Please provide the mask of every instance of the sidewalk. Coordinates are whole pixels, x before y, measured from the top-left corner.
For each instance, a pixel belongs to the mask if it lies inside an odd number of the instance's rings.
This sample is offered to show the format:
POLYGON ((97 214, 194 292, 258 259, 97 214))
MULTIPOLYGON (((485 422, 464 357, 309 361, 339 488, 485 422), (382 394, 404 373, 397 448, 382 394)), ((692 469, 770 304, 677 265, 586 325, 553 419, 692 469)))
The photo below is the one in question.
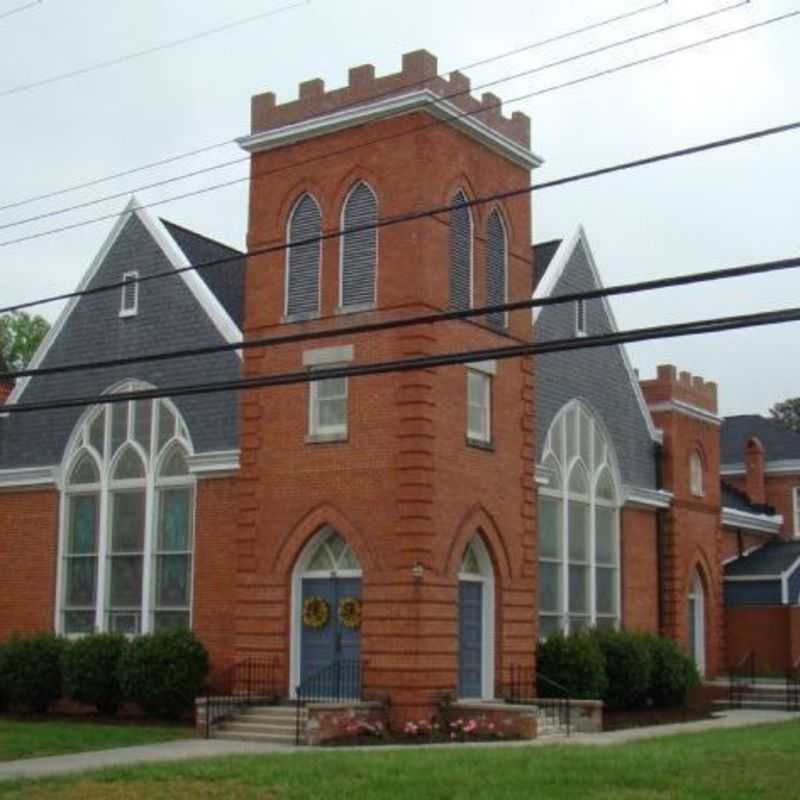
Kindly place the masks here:
MULTIPOLYGON (((0 763, 0 780, 8 779, 45 777, 125 765, 219 757, 232 755, 277 754, 290 754, 304 752, 325 752, 322 748, 296 747, 224 740, 191 739, 165 743, 0 763)), ((467 745, 471 747, 535 747, 553 745, 580 745, 607 746, 645 739, 795 720, 800 720, 800 714, 777 711, 733 710, 722 713, 713 719, 592 734, 575 734, 570 737, 555 737, 531 741, 497 742, 467 745)), ((459 748, 465 745, 457 744, 375 746, 358 748, 339 748, 359 751, 367 754, 414 747, 431 747, 439 749, 459 748)))

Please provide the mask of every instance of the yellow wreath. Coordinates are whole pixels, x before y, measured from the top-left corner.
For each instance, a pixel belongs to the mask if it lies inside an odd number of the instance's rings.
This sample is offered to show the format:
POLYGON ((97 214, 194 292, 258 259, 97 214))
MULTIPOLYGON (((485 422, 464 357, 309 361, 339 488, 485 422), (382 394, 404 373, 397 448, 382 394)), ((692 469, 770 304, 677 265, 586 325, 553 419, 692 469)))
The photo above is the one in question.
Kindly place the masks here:
POLYGON ((361 627, 362 617, 362 604, 359 598, 352 597, 347 597, 340 600, 338 610, 338 616, 340 621, 346 628, 353 629, 357 629, 361 627))
POLYGON ((303 622, 307 627, 315 629, 321 629, 325 627, 329 620, 330 616, 330 605, 325 599, 318 596, 311 596, 304 601, 303 608, 303 622))

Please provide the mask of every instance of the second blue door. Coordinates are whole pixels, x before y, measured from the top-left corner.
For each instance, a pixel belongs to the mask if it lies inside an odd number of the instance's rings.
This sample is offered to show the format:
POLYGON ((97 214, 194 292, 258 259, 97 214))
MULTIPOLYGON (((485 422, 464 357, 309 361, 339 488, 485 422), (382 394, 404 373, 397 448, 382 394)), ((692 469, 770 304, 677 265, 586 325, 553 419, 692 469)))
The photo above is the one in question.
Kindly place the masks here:
POLYGON ((459 697, 464 698, 476 698, 482 696, 483 661, 483 583, 476 581, 463 581, 459 581, 459 697))

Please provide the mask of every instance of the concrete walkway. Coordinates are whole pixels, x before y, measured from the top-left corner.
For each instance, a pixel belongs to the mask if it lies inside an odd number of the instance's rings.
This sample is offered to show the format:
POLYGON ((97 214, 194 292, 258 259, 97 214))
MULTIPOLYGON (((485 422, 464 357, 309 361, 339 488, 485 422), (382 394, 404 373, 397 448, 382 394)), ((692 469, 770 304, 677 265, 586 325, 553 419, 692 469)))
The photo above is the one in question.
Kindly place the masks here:
MULTIPOLYGON (((325 752, 322 748, 296 747, 224 740, 189 739, 156 744, 0 763, 0 780, 46 777, 126 765, 208 758, 234 755, 275 754, 291 754, 303 752, 325 752)), ((583 745, 606 746, 685 733, 692 733, 795 720, 800 720, 800 714, 777 711, 731 710, 706 720, 593 734, 574 734, 568 738, 559 736, 530 741, 475 743, 469 747, 534 747, 550 745, 583 745)), ((363 753, 377 753, 413 747, 442 749, 464 747, 460 743, 429 745, 400 745, 380 747, 337 748, 337 752, 341 750, 356 750, 363 753)))

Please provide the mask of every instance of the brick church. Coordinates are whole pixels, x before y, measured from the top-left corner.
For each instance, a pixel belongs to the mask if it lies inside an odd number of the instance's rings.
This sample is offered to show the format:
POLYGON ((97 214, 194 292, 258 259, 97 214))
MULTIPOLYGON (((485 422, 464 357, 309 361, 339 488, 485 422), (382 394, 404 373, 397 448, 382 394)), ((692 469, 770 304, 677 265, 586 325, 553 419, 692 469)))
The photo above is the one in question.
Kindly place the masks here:
MULTIPOLYGON (((794 581, 793 521, 774 512, 800 482, 790 471, 777 500, 766 496, 769 457, 756 433, 741 441, 742 472, 721 483, 720 451, 726 423, 717 414, 717 385, 666 366, 641 382, 622 346, 611 347, 283 386, 0 416, 0 559, 6 577, 0 603, 0 639, 13 631, 53 630, 71 637, 97 630, 134 634, 190 625, 209 648, 215 671, 253 654, 274 659, 283 696, 336 660, 363 663, 360 694, 389 696, 398 722, 427 712, 442 691, 470 700, 493 700, 513 668, 533 669, 537 640, 554 632, 608 625, 659 632, 681 642, 707 677, 727 666, 725 613, 728 590, 759 553, 783 554, 782 583, 794 581)), ((616 331, 610 305, 603 299, 355 335, 334 333, 349 325, 596 288, 601 280, 585 233, 535 246, 529 193, 365 231, 370 222, 527 186, 537 165, 526 115, 504 116, 495 95, 472 98, 464 75, 438 76, 436 58, 419 50, 403 56, 401 72, 377 78, 371 65, 350 69, 348 86, 327 92, 321 79, 300 83, 298 100, 279 104, 270 92, 252 98, 252 131, 238 141, 252 155, 247 250, 273 250, 250 257, 150 213, 131 200, 84 276, 79 289, 126 281, 122 288, 70 300, 30 366, 40 368, 324 330, 327 338, 191 357, 20 378, 4 402, 14 404, 367 363, 616 331), (134 279, 222 258, 227 263, 141 284, 134 279), (304 241, 339 230, 342 236, 304 241)), ((789 608, 800 600, 799 589, 763 606, 789 608)))

